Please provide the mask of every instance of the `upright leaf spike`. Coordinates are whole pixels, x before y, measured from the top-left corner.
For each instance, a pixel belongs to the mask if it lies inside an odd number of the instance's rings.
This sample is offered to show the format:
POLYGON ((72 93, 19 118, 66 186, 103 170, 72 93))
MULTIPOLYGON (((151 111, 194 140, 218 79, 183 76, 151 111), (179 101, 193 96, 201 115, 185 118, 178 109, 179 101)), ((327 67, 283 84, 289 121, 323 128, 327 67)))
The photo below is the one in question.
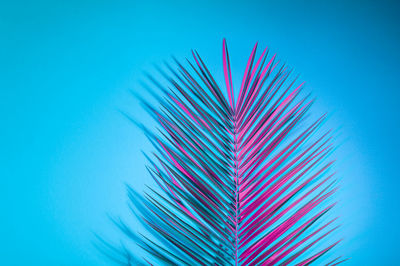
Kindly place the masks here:
MULTIPOLYGON (((335 225, 336 219, 324 219, 336 203, 329 202, 336 190, 332 169, 333 160, 328 159, 332 149, 331 131, 323 132, 324 115, 301 130, 298 125, 307 123, 305 117, 313 102, 302 96, 303 83, 296 85, 297 77, 289 82, 292 71, 283 65, 279 67, 275 55, 269 57, 267 48, 257 59, 256 54, 258 43, 254 46, 246 65, 241 85, 236 98, 232 78, 232 68, 225 38, 222 47, 223 78, 226 89, 226 96, 197 52, 192 50, 194 62, 188 61, 190 69, 186 68, 175 59, 177 69, 166 65, 172 75, 160 70, 166 81, 161 81, 149 76, 150 81, 159 89, 161 95, 156 95, 160 102, 161 108, 152 107, 149 103, 143 103, 161 128, 159 134, 152 133, 147 129, 143 128, 157 152, 148 157, 150 164, 147 169, 160 189, 151 189, 144 197, 129 188, 129 194, 139 218, 148 230, 146 235, 133 233, 124 223, 119 227, 135 242, 147 252, 145 259, 134 258, 134 252, 123 248, 121 255, 126 254, 126 264, 130 266, 130 261, 151 265, 305 265, 323 260, 326 255, 339 241, 313 249, 336 229, 335 225)), ((336 265, 346 260, 340 257, 326 261, 327 265, 336 265)))

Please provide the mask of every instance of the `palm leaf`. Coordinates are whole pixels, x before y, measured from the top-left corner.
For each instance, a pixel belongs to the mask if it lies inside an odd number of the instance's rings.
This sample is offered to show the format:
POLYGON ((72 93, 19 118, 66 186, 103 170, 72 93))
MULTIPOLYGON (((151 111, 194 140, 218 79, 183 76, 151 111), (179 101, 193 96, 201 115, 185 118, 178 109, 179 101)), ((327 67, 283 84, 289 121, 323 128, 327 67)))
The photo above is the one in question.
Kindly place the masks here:
MULTIPOLYGON (((134 212, 150 235, 137 234, 122 222, 117 222, 120 228, 148 254, 142 264, 183 265, 305 265, 322 259, 338 242, 327 244, 322 241, 336 229, 335 220, 326 215, 336 203, 329 203, 336 189, 336 185, 331 168, 333 162, 328 158, 332 151, 331 133, 322 131, 325 115, 306 125, 305 120, 313 101, 302 94, 303 84, 297 85, 297 78, 291 78, 291 69, 281 64, 265 50, 256 58, 257 45, 255 45, 248 60, 240 87, 234 88, 227 45, 223 40, 223 70, 225 85, 219 85, 196 50, 192 52, 193 60, 188 62, 188 69, 176 60, 176 68, 166 65, 170 74, 160 71, 167 81, 168 85, 149 76, 149 82, 161 92, 156 94, 150 90, 161 106, 157 109, 143 99, 143 104, 159 126, 157 134, 139 124, 157 151, 148 157, 150 164, 147 170, 161 189, 151 189, 142 196, 132 188, 128 189, 134 212)), ((338 258, 328 263, 334 265, 343 261, 338 258)), ((133 254, 124 249, 131 262, 133 254)))

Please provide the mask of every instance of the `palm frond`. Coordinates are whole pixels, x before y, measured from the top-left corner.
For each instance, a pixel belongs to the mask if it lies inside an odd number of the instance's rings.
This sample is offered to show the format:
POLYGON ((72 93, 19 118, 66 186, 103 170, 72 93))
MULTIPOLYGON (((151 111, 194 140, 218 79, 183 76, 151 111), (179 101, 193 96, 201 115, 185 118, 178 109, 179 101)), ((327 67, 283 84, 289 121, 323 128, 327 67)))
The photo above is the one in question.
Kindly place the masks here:
MULTIPOLYGON (((161 106, 157 109, 143 99, 143 104, 157 123, 159 129, 156 133, 141 126, 156 150, 148 159, 150 164, 147 170, 161 189, 151 189, 142 196, 129 187, 129 196, 134 206, 133 210, 150 234, 138 235, 120 221, 119 227, 148 253, 145 263, 167 265, 307 265, 325 256, 338 242, 327 244, 323 242, 337 227, 335 219, 328 219, 327 214, 336 203, 330 203, 336 188, 330 155, 333 150, 330 131, 322 131, 325 115, 308 124, 305 120, 313 101, 302 92, 304 84, 297 85, 297 78, 292 78, 290 68, 279 63, 266 49, 257 57, 257 43, 251 52, 240 87, 233 84, 230 59, 225 39, 223 45, 223 72, 225 84, 218 84, 203 60, 196 51, 192 51, 193 61, 187 60, 187 68, 175 59, 176 67, 167 66, 168 74, 161 71, 169 85, 149 76, 149 80, 161 93, 153 93, 161 106)), ((328 263, 334 265, 343 261, 338 258, 328 263)))

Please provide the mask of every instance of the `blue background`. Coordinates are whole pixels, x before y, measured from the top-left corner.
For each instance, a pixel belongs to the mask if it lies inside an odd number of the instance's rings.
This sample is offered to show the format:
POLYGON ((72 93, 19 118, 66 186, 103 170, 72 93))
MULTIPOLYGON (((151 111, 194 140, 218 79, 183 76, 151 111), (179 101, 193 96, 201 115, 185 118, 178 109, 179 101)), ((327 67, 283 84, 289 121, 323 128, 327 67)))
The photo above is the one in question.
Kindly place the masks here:
POLYGON ((141 151, 150 148, 142 133, 121 116, 118 110, 126 110, 138 118, 145 117, 141 108, 129 93, 129 89, 141 90, 138 86, 143 71, 175 55, 179 58, 189 57, 191 48, 197 49, 215 71, 220 74, 222 37, 227 37, 235 75, 242 75, 245 60, 256 40, 278 53, 279 58, 293 66, 319 100, 313 112, 333 112, 332 123, 339 125, 346 141, 342 147, 338 164, 341 179, 340 206, 336 209, 343 225, 344 242, 337 252, 350 257, 349 265, 398 265, 399 213, 398 189, 400 184, 398 171, 400 120, 398 111, 400 43, 400 9, 397 3, 384 1, 164 1, 0 1, 0 211, 0 265, 107 265, 104 259, 92 246, 95 231, 117 241, 120 234, 109 221, 107 214, 129 218, 124 182, 135 185, 139 190, 149 181, 141 151))

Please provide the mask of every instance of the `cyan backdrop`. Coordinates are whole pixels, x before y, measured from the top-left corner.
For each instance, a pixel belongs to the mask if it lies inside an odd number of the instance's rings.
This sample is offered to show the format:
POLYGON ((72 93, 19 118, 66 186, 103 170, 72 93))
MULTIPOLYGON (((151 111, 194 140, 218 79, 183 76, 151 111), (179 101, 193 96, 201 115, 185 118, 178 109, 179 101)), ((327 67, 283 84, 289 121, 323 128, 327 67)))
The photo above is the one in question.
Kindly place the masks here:
POLYGON ((117 241, 121 235, 108 220, 107 215, 129 217, 124 182, 141 189, 150 179, 146 172, 141 151, 151 149, 142 133, 121 116, 118 110, 126 110, 138 119, 147 118, 128 89, 140 90, 139 83, 143 72, 173 55, 182 58, 189 56, 191 47, 197 49, 215 71, 220 74, 222 37, 227 38, 235 74, 241 76, 245 61, 254 43, 258 40, 261 47, 267 46, 298 72, 319 101, 313 111, 333 113, 332 123, 341 127, 341 136, 347 140, 342 146, 337 167, 341 180, 340 205, 337 210, 343 225, 343 244, 336 252, 352 258, 347 265, 398 265, 399 213, 398 189, 400 184, 398 171, 400 124, 398 108, 399 89, 400 31, 399 5, 394 1, 116 1, 2 1, 0 5, 0 202, 1 209, 0 230, 0 265, 108 265, 107 261, 92 246, 95 231, 117 241))

